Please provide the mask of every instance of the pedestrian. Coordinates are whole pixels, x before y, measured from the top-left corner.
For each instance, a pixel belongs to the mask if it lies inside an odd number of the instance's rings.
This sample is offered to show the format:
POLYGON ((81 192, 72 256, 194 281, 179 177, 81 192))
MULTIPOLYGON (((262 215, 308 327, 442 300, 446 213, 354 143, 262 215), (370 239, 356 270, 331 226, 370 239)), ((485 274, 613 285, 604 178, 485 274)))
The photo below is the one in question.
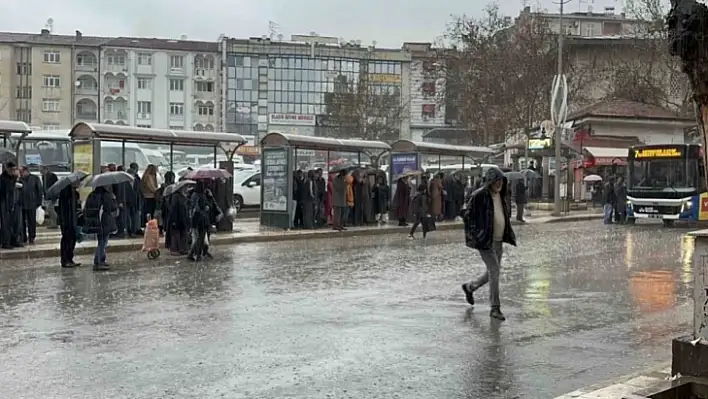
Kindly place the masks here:
POLYGON ((175 192, 168 198, 170 202, 168 216, 167 220, 169 224, 168 234, 170 234, 170 255, 176 256, 188 254, 187 241, 188 243, 188 233, 190 224, 188 204, 188 187, 184 186, 179 192, 175 192))
POLYGON ((126 189, 126 203, 127 215, 128 234, 130 238, 141 234, 142 230, 141 215, 142 217, 142 199, 141 188, 142 184, 141 179, 138 173, 138 167, 137 163, 131 163, 127 172, 133 177, 133 180, 130 191, 126 189))
POLYGON ((443 172, 434 175, 434 177, 429 181, 428 186, 428 195, 430 203, 429 211, 433 218, 437 221, 441 221, 442 210, 445 196, 443 182, 443 172))
POLYGON ((210 221, 210 211, 205 193, 206 189, 203 181, 197 181, 195 188, 189 200, 189 212, 191 224, 191 247, 188 256, 189 260, 196 261, 201 259, 205 243, 207 231, 210 221))
POLYGON ((417 189, 417 192, 412 201, 415 221, 410 231, 408 238, 413 239, 418 226, 422 224, 423 234, 423 238, 426 238, 430 224, 434 219, 430 212, 430 199, 425 184, 420 184, 417 189))
POLYGON ((354 191, 355 177, 353 176, 353 172, 347 174, 345 178, 346 188, 346 194, 347 212, 346 217, 342 223, 342 227, 346 227, 348 225, 354 225, 355 219, 355 196, 354 191))
POLYGON ((602 193, 603 197, 602 199, 603 207, 603 218, 604 224, 613 224, 612 216, 616 205, 616 198, 614 186, 614 178, 610 178, 608 182, 604 185, 602 193))
POLYGON ((157 193, 159 188, 157 176, 157 168, 151 164, 146 169, 142 177, 141 185, 142 201, 143 208, 142 211, 143 215, 142 216, 141 225, 156 217, 155 213, 157 204, 157 193))
POLYGON ((386 181, 385 176, 378 175, 377 180, 377 184, 373 191, 374 203, 374 207, 376 215, 376 220, 380 223, 384 223, 388 220, 388 216, 390 199, 390 189, 386 181))
POLYGON ((15 168, 14 175, 16 179, 15 188, 15 203, 13 213, 14 218, 13 223, 13 236, 18 244, 17 246, 20 247, 24 246, 25 238, 25 230, 23 216, 24 203, 23 198, 24 187, 20 179, 20 169, 15 168))
POLYGON ((313 170, 310 170, 307 174, 306 178, 303 180, 301 188, 300 196, 302 211, 302 227, 305 229, 313 229, 315 220, 315 209, 317 196, 316 189, 315 175, 313 170))
POLYGON ((3 249, 13 249, 21 246, 17 238, 16 222, 17 218, 15 213, 16 197, 16 186, 17 178, 15 174, 16 166, 13 162, 7 162, 4 166, 2 173, 0 175, 0 219, 2 223, 0 230, 0 243, 3 249))
POLYGON ((216 201, 215 197, 210 189, 206 189, 205 193, 209 210, 209 225, 207 229, 205 243, 202 252, 201 256, 209 259, 213 259, 213 255, 209 252, 212 226, 214 226, 220 222, 223 218, 223 213, 221 209, 218 205, 216 201))
POLYGON ((523 180, 519 179, 516 183, 515 188, 515 202, 517 207, 516 220, 522 223, 525 223, 524 216, 524 207, 527 202, 527 198, 526 187, 523 180))
POLYGON ((410 202, 410 193, 411 189, 407 177, 402 177, 397 180, 393 203, 395 208, 396 216, 398 220, 398 226, 404 227, 408 226, 407 220, 410 202))
POLYGON ((22 200, 23 206, 22 210, 23 230, 22 232, 23 240, 31 245, 35 244, 37 221, 36 217, 38 208, 42 206, 43 194, 43 190, 42 183, 38 177, 30 173, 28 166, 23 166, 21 172, 22 175, 20 179, 23 186, 22 193, 23 197, 22 200))
POLYGON ((316 226, 319 227, 326 225, 327 221, 326 212, 326 207, 325 205, 327 192, 326 191, 327 187, 327 183, 323 176, 323 170, 319 167, 315 172, 315 177, 317 197, 317 201, 315 213, 315 218, 316 226))
POLYGON ((478 279, 462 285, 468 304, 475 305, 473 293, 482 286, 489 283, 489 292, 491 309, 490 317, 503 321, 505 317, 500 309, 500 271, 503 252, 503 242, 516 246, 515 235, 510 223, 510 209, 507 203, 507 180, 499 168, 490 168, 486 174, 486 184, 471 194, 466 201, 467 207, 464 214, 465 236, 467 246, 478 250, 486 267, 485 273, 478 279))
POLYGON ((615 221, 621 224, 626 223, 627 209, 627 190, 625 182, 623 178, 619 177, 615 186, 615 195, 616 199, 615 214, 615 221))
POLYGON ((333 180, 332 187, 333 224, 333 230, 339 231, 346 230, 345 225, 345 221, 347 217, 347 194, 346 169, 341 169, 333 180))
MULTIPOLYGON (((59 226, 57 222, 56 201, 54 200, 48 200, 43 198, 43 202, 42 205, 45 212, 45 225, 50 229, 55 229, 59 226)), ((40 171, 42 178, 43 193, 46 193, 49 188, 59 180, 56 174, 49 170, 47 166, 43 165, 40 167, 40 171)))
POLYGON ((93 271, 102 271, 109 270, 110 266, 107 262, 106 248, 108 243, 109 238, 117 229, 116 216, 118 215, 119 209, 115 195, 109 190, 113 187, 97 187, 87 198, 84 210, 84 232, 96 235, 97 245, 95 251, 93 262, 93 271))
POLYGON ((78 221, 77 212, 81 202, 77 202, 79 182, 68 186, 61 191, 59 195, 58 206, 59 211, 58 214, 61 231, 60 252, 62 268, 73 268, 82 265, 74 261, 74 252, 77 241, 78 229, 78 221))
POLYGON ((170 228, 168 220, 169 216, 169 211, 170 199, 164 197, 164 192, 165 188, 175 183, 175 174, 171 171, 167 171, 164 176, 164 183, 160 191, 160 202, 159 206, 160 214, 160 228, 162 233, 163 231, 165 238, 165 248, 170 248, 170 244, 171 236, 169 232, 169 228, 170 228))

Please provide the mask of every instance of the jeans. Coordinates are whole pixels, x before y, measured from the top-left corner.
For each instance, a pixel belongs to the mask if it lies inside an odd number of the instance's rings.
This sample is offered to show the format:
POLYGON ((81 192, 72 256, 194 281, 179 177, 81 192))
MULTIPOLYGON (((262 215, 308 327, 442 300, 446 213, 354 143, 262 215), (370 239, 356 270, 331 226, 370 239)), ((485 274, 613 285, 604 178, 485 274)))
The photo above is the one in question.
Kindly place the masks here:
POLYGON ((603 208, 603 220, 605 224, 612 224, 613 208, 612 204, 605 204, 603 208))
POLYGON ((97 236, 97 246, 96 248, 93 262, 94 266, 106 263, 106 248, 108 243, 109 235, 100 233, 97 236))
POLYGON ((489 283, 489 292, 490 304, 492 309, 500 309, 500 275, 501 261, 503 253, 503 243, 500 241, 493 241, 492 248, 487 250, 479 250, 482 259, 486 267, 485 273, 478 279, 470 283, 469 286, 473 291, 488 283, 489 283))
POLYGON ((129 207, 126 213, 127 221, 127 229, 129 234, 135 234, 140 231, 142 226, 141 221, 141 212, 140 208, 136 207, 129 207))
POLYGON ((333 222, 332 224, 334 229, 340 229, 344 227, 348 208, 344 206, 335 206, 333 209, 333 222))

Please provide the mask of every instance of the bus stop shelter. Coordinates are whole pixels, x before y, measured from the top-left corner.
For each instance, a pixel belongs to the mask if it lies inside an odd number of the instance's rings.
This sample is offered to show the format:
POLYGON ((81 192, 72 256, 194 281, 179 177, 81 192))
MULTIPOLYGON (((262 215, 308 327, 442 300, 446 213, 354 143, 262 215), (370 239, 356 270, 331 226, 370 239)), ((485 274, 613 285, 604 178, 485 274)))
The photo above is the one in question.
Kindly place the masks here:
POLYGON ((327 151, 327 164, 329 160, 329 153, 334 151, 356 153, 359 166, 362 162, 361 155, 363 153, 369 156, 379 157, 392 149, 389 145, 380 141, 352 140, 285 134, 273 132, 266 135, 261 141, 261 168, 262 174, 261 197, 261 225, 288 229, 292 227, 295 211, 295 205, 293 201, 293 172, 296 168, 297 162, 297 149, 327 151))
POLYGON ((390 168, 391 184, 400 175, 408 171, 422 170, 425 155, 438 156, 438 165, 442 166, 443 157, 460 157, 463 170, 466 163, 469 162, 469 166, 494 154, 494 152, 491 148, 474 146, 463 146, 423 142, 419 142, 408 140, 399 140, 391 144, 391 153, 390 168))
MULTIPOLYGON (((101 145, 102 141, 122 143, 122 164, 126 165, 125 152, 126 143, 142 143, 167 144, 170 148, 169 162, 171 171, 174 165, 173 146, 188 146, 211 147, 214 152, 214 167, 218 167, 217 154, 219 150, 223 151, 227 159, 226 169, 232 173, 232 160, 239 146, 247 142, 241 135, 233 133, 205 132, 144 128, 120 125, 102 124, 93 124, 81 122, 73 127, 69 134, 73 143, 73 170, 82 170, 91 174, 99 174, 103 161, 101 157, 101 145)), ((225 210, 231 206, 233 199, 233 178, 224 183, 214 182, 214 194, 220 207, 225 210)), ((230 222, 225 221, 218 226, 220 231, 231 231, 233 226, 230 222)))
POLYGON ((18 121, 0 120, 0 134, 3 138, 3 147, 8 149, 8 143, 13 152, 17 153, 19 142, 20 144, 21 139, 32 133, 32 129, 24 122, 18 121), (21 134, 21 138, 15 142, 11 140, 11 134, 21 134))

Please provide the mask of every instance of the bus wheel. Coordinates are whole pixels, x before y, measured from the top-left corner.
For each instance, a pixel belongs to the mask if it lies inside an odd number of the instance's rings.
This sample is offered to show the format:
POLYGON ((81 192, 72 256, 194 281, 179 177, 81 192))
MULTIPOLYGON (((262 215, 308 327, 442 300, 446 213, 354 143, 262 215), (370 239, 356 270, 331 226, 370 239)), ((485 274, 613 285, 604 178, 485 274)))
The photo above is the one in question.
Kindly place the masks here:
POLYGON ((626 220, 626 224, 630 225, 634 225, 636 221, 636 219, 632 217, 628 217, 626 220))
POLYGON ((674 220, 668 219, 663 219, 663 223, 664 227, 673 227, 674 225, 674 220))

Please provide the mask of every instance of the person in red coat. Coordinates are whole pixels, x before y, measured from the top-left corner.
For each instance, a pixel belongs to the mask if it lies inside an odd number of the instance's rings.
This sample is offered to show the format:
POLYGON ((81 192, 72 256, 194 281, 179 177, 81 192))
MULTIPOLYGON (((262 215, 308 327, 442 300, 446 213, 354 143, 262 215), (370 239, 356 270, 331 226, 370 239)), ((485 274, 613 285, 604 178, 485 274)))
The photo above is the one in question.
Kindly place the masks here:
POLYGON ((393 203, 395 207, 396 211, 396 216, 399 222, 398 226, 408 226, 407 220, 410 202, 410 194, 411 190, 408 181, 408 177, 402 177, 397 180, 396 190, 393 203))
POLYGON ((333 184, 333 180, 337 173, 328 173, 327 191, 325 201, 325 210, 327 217, 327 221, 328 225, 332 225, 333 222, 332 217, 332 211, 333 207, 332 202, 333 184))

